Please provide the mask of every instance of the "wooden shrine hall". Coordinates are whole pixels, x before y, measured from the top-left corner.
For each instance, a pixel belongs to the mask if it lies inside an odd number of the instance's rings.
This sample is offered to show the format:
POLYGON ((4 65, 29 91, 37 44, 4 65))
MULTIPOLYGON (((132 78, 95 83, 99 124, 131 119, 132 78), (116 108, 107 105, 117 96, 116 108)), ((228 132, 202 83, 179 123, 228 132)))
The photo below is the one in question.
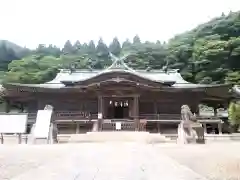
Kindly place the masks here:
POLYGON ((191 111, 197 115, 198 120, 204 124, 209 123, 221 125, 221 121, 218 116, 210 117, 200 117, 198 105, 201 103, 211 103, 215 109, 221 106, 226 106, 228 102, 230 86, 225 84, 221 85, 195 84, 185 81, 177 70, 136 70, 131 68, 124 63, 124 59, 114 58, 112 65, 105 69, 101 70, 84 69, 71 71, 63 68, 52 81, 41 84, 4 84, 4 96, 6 103, 6 112, 11 113, 11 107, 17 106, 21 112, 28 112, 28 123, 30 127, 36 119, 36 114, 37 110, 42 109, 48 104, 54 107, 54 119, 57 124, 60 133, 81 133, 94 130, 99 131, 115 130, 115 126, 116 122, 122 122, 122 130, 131 130, 169 133, 176 132, 178 123, 180 122, 180 109, 183 104, 189 105, 191 111))

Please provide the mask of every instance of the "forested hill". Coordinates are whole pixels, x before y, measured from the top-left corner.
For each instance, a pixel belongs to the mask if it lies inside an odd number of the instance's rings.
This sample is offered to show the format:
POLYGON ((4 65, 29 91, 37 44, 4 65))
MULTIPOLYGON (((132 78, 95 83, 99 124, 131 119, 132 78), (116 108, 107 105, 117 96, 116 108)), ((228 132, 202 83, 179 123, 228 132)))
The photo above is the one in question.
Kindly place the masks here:
POLYGON ((28 48, 24 48, 20 46, 18 46, 18 45, 6 40, 0 40, 0 71, 6 71, 9 63, 13 60, 17 59, 21 59, 22 58, 28 54, 30 50, 26 49, 28 48))
POLYGON ((240 85, 240 11, 235 13, 231 13, 226 17, 223 13, 222 16, 214 19, 204 24, 200 25, 194 29, 190 31, 175 37, 169 42, 168 47, 168 53, 170 56, 169 60, 174 67, 181 69, 183 74, 190 79, 195 82, 208 83, 215 83, 232 82, 240 85))
MULTIPOLYGON (((52 45, 39 45, 36 49, 29 52, 22 59, 12 61, 8 66, 8 71, 4 79, 5 82, 36 83, 41 83, 53 79, 60 68, 71 68, 74 72, 74 69, 89 68, 102 69, 112 63, 108 53, 111 52, 117 56, 129 54, 126 62, 131 67, 139 69, 145 69, 150 68, 154 69, 169 68, 175 68, 180 69, 182 74, 186 80, 196 83, 225 83, 240 84, 240 12, 231 12, 228 16, 223 15, 197 27, 192 30, 176 36, 167 43, 155 42, 142 42, 139 36, 135 36, 132 41, 128 40, 120 44, 116 36, 108 47, 101 38, 96 45, 92 40, 88 43, 82 43, 79 41, 73 42, 67 41, 62 49, 52 45)), ((0 64, 6 61, 0 60, 0 64)))

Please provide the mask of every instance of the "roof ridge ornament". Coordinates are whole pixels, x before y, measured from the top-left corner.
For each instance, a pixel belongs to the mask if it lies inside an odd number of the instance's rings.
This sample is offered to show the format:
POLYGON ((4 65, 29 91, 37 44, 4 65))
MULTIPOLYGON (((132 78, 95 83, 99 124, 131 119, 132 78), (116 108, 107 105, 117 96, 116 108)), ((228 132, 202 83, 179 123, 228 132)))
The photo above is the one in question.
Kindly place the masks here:
POLYGON ((113 62, 111 66, 110 66, 105 70, 116 69, 127 70, 135 72, 135 70, 134 70, 127 65, 124 61, 129 55, 124 55, 126 56, 120 57, 120 58, 116 56, 111 53, 109 53, 110 56, 113 62))

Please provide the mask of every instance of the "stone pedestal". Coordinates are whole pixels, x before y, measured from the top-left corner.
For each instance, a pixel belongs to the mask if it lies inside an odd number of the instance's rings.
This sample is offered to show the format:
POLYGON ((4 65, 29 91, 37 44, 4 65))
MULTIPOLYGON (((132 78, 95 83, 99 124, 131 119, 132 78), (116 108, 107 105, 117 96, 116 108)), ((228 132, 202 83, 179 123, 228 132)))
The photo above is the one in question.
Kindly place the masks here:
POLYGON ((192 123, 191 125, 193 130, 196 132, 197 136, 196 143, 200 143, 201 144, 205 143, 204 133, 205 135, 204 130, 204 129, 200 123, 194 122, 196 123, 192 123))
POLYGON ((192 123, 188 122, 181 122, 178 127, 178 137, 177 142, 180 144, 197 143, 205 143, 204 134, 204 129, 201 124, 196 122, 192 123))
POLYGON ((184 130, 183 123, 180 123, 178 126, 178 134, 177 143, 180 144, 187 144, 188 143, 186 134, 184 130))

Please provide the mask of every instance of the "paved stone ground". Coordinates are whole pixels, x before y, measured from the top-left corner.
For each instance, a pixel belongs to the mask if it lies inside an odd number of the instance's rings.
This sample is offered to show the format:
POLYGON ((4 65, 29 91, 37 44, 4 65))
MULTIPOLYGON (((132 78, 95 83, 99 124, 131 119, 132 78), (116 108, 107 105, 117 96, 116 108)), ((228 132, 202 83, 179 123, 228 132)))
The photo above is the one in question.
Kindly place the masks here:
POLYGON ((156 145, 155 147, 164 154, 171 158, 175 160, 179 163, 190 168, 196 172, 212 180, 240 180, 240 142, 226 142, 216 143, 212 142, 204 145, 190 145, 180 146, 175 144, 161 145, 156 145))
POLYGON ((119 143, 92 143, 70 144, 48 145, 0 145, 0 180, 56 180, 110 180, 153 180, 157 179, 170 180, 193 180, 197 179, 201 180, 206 178, 212 180, 236 180, 240 179, 240 143, 233 143, 229 142, 223 143, 213 143, 202 145, 190 145, 160 144, 126 143, 117 142, 119 143))
MULTIPOLYGON (((33 180, 80 180, 147 180, 157 180, 161 179, 166 180, 203 180, 204 178, 185 166, 181 165, 171 158, 165 155, 159 146, 136 143, 84 143, 80 144, 71 144, 49 145, 24 145, 0 146, 0 180, 33 180)), ((166 145, 163 146, 163 150, 166 146, 166 145)))

